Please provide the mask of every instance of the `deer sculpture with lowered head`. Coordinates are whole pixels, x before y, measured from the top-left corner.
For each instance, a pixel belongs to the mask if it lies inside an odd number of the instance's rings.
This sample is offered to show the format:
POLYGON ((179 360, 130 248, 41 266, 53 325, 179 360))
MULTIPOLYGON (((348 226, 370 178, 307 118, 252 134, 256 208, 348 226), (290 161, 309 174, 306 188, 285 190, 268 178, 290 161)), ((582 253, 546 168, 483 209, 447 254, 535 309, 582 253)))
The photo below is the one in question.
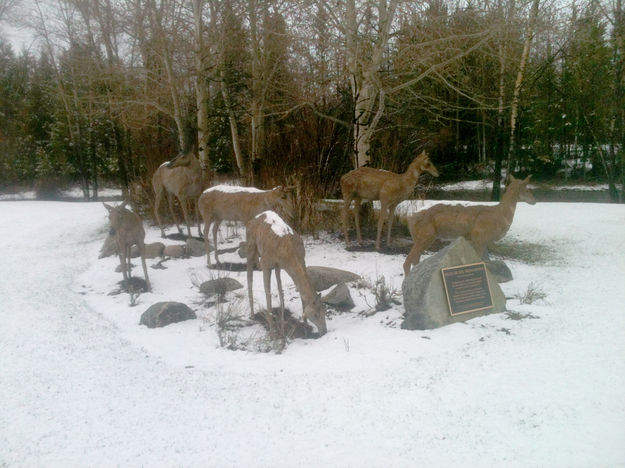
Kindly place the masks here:
POLYGON ((183 234, 173 210, 173 195, 177 198, 182 209, 189 236, 191 236, 191 230, 188 209, 190 203, 195 203, 195 210, 198 222, 198 231, 201 236, 199 213, 196 202, 202 191, 203 183, 201 169, 199 161, 192 151, 179 155, 175 158, 162 164, 154 173, 152 179, 152 185, 155 193, 154 214, 161 231, 161 236, 165 238, 165 232, 159 214, 159 210, 163 195, 167 196, 170 213, 175 222, 180 234, 183 234))
POLYGON ((524 201, 532 205, 537 202, 527 186, 530 180, 530 176, 523 180, 510 176, 510 182, 500 202, 495 205, 475 205, 471 206, 438 204, 409 216, 408 225, 414 244, 403 265, 405 276, 409 273, 412 265, 419 263, 422 252, 437 238, 452 239, 463 236, 470 242, 478 255, 482 256, 488 245, 504 237, 512 223, 518 201, 524 201))
POLYGON ((301 297, 304 321, 310 319, 322 336, 327 332, 325 316, 326 308, 312 284, 305 267, 305 249, 301 238, 274 211, 264 211, 248 222, 246 228, 247 254, 247 273, 248 293, 250 304, 250 313, 253 317, 253 267, 258 262, 262 268, 267 308, 267 319, 271 328, 273 321, 271 314, 272 309, 271 292, 271 271, 274 270, 279 293, 281 316, 280 330, 284 333, 284 299, 280 273, 281 269, 285 270, 292 279, 301 297))
POLYGON ((145 246, 144 242, 145 234, 141 217, 137 214, 125 208, 126 202, 119 206, 115 207, 105 204, 103 204, 109 213, 110 229, 110 235, 115 236, 115 239, 121 267, 124 280, 127 282, 131 276, 131 272, 130 253, 132 245, 137 245, 140 254, 147 290, 151 289, 145 258, 145 246))
POLYGON ((289 188, 279 186, 271 190, 260 190, 256 188, 227 185, 217 185, 204 191, 198 201, 198 206, 204 222, 204 235, 208 266, 211 266, 208 235, 211 222, 213 226, 213 238, 216 262, 219 264, 217 248, 217 236, 220 223, 224 220, 237 221, 246 223, 263 211, 272 210, 280 210, 288 217, 293 217, 293 208, 289 188))
POLYGON ((359 210, 362 199, 372 200, 380 200, 381 205, 377 227, 377 232, 375 248, 379 250, 381 245, 381 235, 384 223, 388 219, 387 247, 391 244, 391 231, 395 209, 398 204, 409 197, 422 172, 427 172, 436 178, 440 174, 430 160, 427 152, 423 151, 420 155, 415 158, 404 173, 399 174, 384 170, 363 166, 349 172, 341 177, 340 182, 344 202, 343 209, 343 227, 346 246, 349 246, 349 231, 348 211, 352 200, 354 200, 354 217, 358 244, 362 243, 359 220, 359 210))

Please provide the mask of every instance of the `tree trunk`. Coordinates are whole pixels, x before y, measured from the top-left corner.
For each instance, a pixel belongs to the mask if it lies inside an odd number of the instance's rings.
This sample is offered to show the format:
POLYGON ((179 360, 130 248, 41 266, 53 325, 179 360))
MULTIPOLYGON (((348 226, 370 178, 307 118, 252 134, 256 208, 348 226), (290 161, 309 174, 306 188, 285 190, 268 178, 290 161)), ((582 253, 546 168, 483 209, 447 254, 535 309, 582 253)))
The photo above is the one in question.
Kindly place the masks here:
POLYGON ((203 22, 202 18, 203 0, 193 0, 195 47, 194 53, 196 70, 196 78, 195 82, 197 113, 197 127, 198 149, 199 159, 202 170, 206 170, 211 165, 208 156, 208 139, 209 135, 208 126, 208 104, 209 94, 207 82, 204 75, 206 70, 205 61, 205 49, 203 37, 203 22))

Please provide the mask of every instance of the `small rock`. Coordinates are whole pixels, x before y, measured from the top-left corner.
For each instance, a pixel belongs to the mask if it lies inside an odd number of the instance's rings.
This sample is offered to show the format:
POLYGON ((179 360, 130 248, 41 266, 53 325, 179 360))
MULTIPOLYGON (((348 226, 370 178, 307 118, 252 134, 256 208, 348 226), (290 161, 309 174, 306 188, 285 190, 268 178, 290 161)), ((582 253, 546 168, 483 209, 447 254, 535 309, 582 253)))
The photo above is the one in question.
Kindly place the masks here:
MULTIPOLYGON (((153 242, 155 243, 145 244, 145 258, 151 258, 149 259, 156 258, 162 256, 165 245, 161 242, 153 242)), ((140 257, 139 250, 137 245, 133 245, 131 248, 131 258, 136 258, 140 257)))
POLYGON ((163 255, 166 256, 174 258, 180 258, 184 256, 185 254, 185 246, 183 245, 166 245, 163 251, 163 255))
POLYGON ((349 289, 345 283, 340 283, 331 290, 326 296, 322 297, 322 301, 327 304, 341 310, 347 310, 352 309, 355 305, 351 296, 349 289))
POLYGON ((195 313, 185 304, 177 302, 159 302, 149 307, 141 316, 140 321, 140 325, 145 325, 149 328, 163 327, 170 324, 197 318, 195 313))
POLYGON ((192 238, 188 238, 186 241, 185 247, 187 255, 194 257, 200 257, 205 255, 206 251, 204 242, 197 239, 192 238))
POLYGON ((360 276, 349 271, 334 268, 319 266, 308 266, 306 269, 312 283, 316 291, 322 291, 336 284, 349 282, 359 280, 360 276))
POLYGON ((200 286, 200 292, 207 295, 224 295, 226 292, 243 288, 243 285, 234 278, 226 277, 219 278, 210 280, 203 282, 200 286))
POLYGON ((113 255, 117 255, 117 250, 116 239, 114 235, 108 234, 100 250, 99 257, 97 258, 104 258, 113 255))
POLYGON ((486 265, 488 269, 498 283, 504 283, 513 280, 513 276, 508 266, 503 261, 499 260, 486 261, 486 265))

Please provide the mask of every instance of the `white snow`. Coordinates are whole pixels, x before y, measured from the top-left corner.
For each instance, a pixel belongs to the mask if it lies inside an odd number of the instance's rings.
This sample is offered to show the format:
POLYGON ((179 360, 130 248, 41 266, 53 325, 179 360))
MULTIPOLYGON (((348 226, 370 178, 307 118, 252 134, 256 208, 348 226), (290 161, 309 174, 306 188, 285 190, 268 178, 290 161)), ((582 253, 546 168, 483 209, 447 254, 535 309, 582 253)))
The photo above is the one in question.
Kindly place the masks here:
MULTIPOLYGON (((166 270, 148 268, 154 292, 140 295, 137 306, 130 308, 128 294, 108 296, 122 276, 114 271, 117 258, 96 259, 107 230, 107 213, 100 203, 0 202, 0 314, 0 466, 59 467, 73 466, 392 467, 588 467, 625 465, 625 235, 625 205, 578 203, 519 204, 514 222, 504 241, 545 245, 553 254, 536 264, 506 259, 516 279, 501 285, 508 299, 507 309, 527 317, 511 321, 509 314, 495 314, 435 330, 410 332, 399 328, 403 305, 366 317, 376 303, 370 288, 350 288, 357 306, 350 312, 329 314, 327 334, 316 340, 294 340, 282 354, 220 349, 214 325, 216 308, 207 306, 194 283, 226 273, 207 269, 204 257, 165 261, 166 270), (154 302, 174 299, 191 305, 200 318, 159 329, 138 326, 140 314, 154 302), (533 283, 546 294, 545 300, 523 305, 515 296, 528 290, 533 283)), ((326 265, 355 271, 373 284, 383 276, 390 287, 401 291, 403 257, 369 252, 348 252, 332 234, 317 240, 304 236, 308 265, 326 265)), ((288 275, 283 275, 287 308, 301 315, 301 302, 288 275)), ((244 236, 243 227, 232 233, 223 227, 226 247, 235 247, 244 236)), ((227 298, 245 314, 247 300, 245 287, 227 298)), ((255 298, 264 306, 261 272, 255 272, 255 298)), ((158 228, 149 227, 147 242, 160 240, 158 228)), ((222 261, 242 262, 234 252, 223 254, 222 261)), ((245 285, 245 271, 229 273, 245 285)), ((142 277, 140 263, 135 259, 134 275, 142 277)))
POLYGON ((289 225, 287 225, 281 217, 274 211, 269 210, 263 212, 255 217, 259 218, 263 217, 266 223, 270 224, 272 230, 277 236, 281 237, 294 234, 294 232, 289 225))
POLYGON ((231 185, 227 185, 219 185, 211 187, 205 190, 204 193, 215 191, 219 192, 230 193, 259 193, 266 192, 265 190, 261 190, 254 187, 247 187, 231 185))

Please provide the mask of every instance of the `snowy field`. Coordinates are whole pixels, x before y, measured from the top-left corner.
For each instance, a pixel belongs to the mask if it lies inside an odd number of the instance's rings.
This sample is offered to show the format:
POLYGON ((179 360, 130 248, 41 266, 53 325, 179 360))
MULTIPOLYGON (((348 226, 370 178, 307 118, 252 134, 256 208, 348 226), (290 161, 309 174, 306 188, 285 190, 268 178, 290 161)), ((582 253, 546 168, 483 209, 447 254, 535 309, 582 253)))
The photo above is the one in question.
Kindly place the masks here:
MULTIPOLYGON (((543 253, 532 262, 506 258, 515 280, 501 285, 508 299, 508 311, 429 331, 400 330, 402 305, 370 315, 376 300, 368 288, 350 288, 357 306, 350 312, 328 314, 328 334, 316 340, 293 340, 282 354, 220 349, 214 323, 215 307, 209 307, 195 284, 226 273, 206 269, 204 257, 165 261, 166 270, 148 268, 154 292, 140 295, 136 307, 130 307, 128 294, 110 296, 120 278, 114 257, 98 260, 98 252, 107 231, 107 213, 100 203, 0 201, 1 306, 0 345, 0 467, 137 466, 298 467, 617 467, 625 464, 625 206, 582 203, 519 204, 513 225, 503 243, 543 253), (138 325, 140 315, 149 305, 162 300, 179 300, 191 306, 200 318, 157 330, 138 325), (525 305, 519 298, 533 286, 545 297, 525 305)), ((307 264, 338 267, 360 273, 370 285, 383 276, 390 287, 401 292, 403 256, 347 251, 333 235, 322 235, 318 241, 306 237, 307 264)), ((298 316, 302 306, 290 280, 283 272, 288 307, 298 316)), ((245 231, 222 228, 223 248, 235 247, 245 231)), ((245 288, 227 297, 231 304, 246 313, 245 288)), ((257 306, 265 307, 261 274, 256 272, 254 287, 257 306)), ((161 240, 157 229, 149 227, 147 242, 161 240)), ((220 256, 222 261, 243 262, 234 252, 220 256)), ((229 274, 245 285, 245 271, 229 274)), ((142 275, 139 261, 132 273, 142 275)))

